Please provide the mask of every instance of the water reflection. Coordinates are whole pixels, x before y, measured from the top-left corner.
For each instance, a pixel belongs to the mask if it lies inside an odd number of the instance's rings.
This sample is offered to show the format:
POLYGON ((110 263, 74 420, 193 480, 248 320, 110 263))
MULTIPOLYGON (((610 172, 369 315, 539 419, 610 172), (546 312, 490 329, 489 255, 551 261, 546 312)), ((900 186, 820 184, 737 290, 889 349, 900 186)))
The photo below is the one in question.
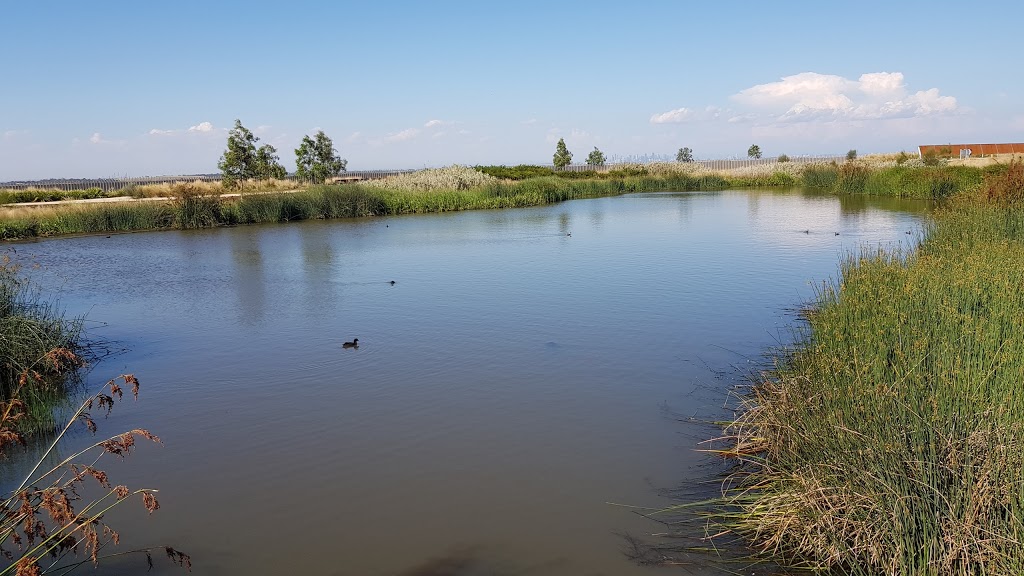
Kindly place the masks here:
POLYGON ((236 293, 238 316, 241 321, 250 326, 258 324, 264 319, 266 311, 266 293, 267 285, 262 252, 260 246, 259 236, 247 230, 239 229, 228 235, 235 279, 232 283, 236 293))

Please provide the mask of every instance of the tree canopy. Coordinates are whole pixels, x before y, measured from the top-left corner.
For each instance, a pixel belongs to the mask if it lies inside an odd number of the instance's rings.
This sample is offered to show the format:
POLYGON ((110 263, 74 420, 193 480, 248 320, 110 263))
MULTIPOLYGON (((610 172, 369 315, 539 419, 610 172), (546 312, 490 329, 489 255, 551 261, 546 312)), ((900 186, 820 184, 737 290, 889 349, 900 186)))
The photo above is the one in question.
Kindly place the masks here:
POLYGON ((218 163, 218 167, 222 173, 224 186, 229 187, 239 185, 246 180, 259 180, 273 178, 283 178, 287 173, 284 167, 280 164, 276 149, 273 145, 266 144, 257 148, 256 144, 260 139, 254 135, 236 119, 234 128, 229 132, 227 147, 218 163))
POLYGON ((347 160, 341 158, 333 146, 333 141, 321 130, 316 133, 312 140, 308 135, 304 136, 299 148, 295 149, 296 159, 296 176, 303 180, 307 180, 313 183, 322 183, 346 170, 347 160))
POLYGON ((748 157, 755 159, 759 159, 762 157, 762 153, 758 145, 754 144, 749 147, 747 153, 748 157))
POLYGON ((556 146, 556 151, 553 157, 553 164, 556 169, 560 169, 572 163, 572 153, 569 152, 564 142, 564 139, 560 138, 556 146))
POLYGON ((688 147, 683 147, 678 150, 676 157, 676 162, 693 162, 692 150, 688 147))
POLYGON ((586 161, 588 165, 593 166, 601 166, 605 164, 606 160, 605 156, 596 146, 593 151, 589 154, 586 161))

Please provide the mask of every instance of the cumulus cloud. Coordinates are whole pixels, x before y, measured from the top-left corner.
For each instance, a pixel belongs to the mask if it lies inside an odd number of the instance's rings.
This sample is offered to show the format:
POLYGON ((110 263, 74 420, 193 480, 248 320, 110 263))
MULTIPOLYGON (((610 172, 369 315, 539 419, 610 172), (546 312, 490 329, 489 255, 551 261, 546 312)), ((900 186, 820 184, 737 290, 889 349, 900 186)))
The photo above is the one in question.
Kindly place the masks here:
POLYGON ((177 132, 176 130, 165 130, 153 128, 147 133, 150 135, 156 135, 160 136, 165 135, 171 135, 177 132))
POLYGON ((955 97, 940 95, 938 88, 909 93, 906 87, 903 74, 898 72, 883 72, 863 74, 855 81, 840 76, 806 72, 784 77, 780 81, 757 85, 746 89, 733 96, 733 100, 744 105, 769 111, 777 120, 798 122, 816 120, 847 121, 919 117, 956 112, 958 104, 955 97))
POLYGON ((193 126, 189 127, 188 130, 190 132, 211 132, 214 128, 211 122, 205 121, 193 126))
POLYGON ((650 124, 681 123, 693 119, 695 115, 694 111, 688 108, 682 107, 662 113, 652 115, 650 119, 650 124))
POLYGON ((535 118, 529 118, 531 119, 524 120, 520 122, 521 124, 526 125, 533 125, 537 123, 539 121, 535 118))
POLYGON ((104 142, 99 132, 95 132, 89 139, 89 141, 93 144, 99 144, 103 142, 104 142))
POLYGON ((432 128, 440 126, 446 123, 440 120, 434 119, 430 120, 424 124, 424 128, 432 128))

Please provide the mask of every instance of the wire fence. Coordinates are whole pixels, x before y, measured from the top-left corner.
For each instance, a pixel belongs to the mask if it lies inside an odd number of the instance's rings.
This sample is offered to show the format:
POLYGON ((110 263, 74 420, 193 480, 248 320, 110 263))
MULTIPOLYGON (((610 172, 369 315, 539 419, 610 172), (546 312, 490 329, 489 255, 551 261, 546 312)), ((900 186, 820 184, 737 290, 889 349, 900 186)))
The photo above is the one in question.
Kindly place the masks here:
MULTIPOLYGON (((718 171, 774 164, 778 162, 778 157, 768 158, 729 159, 711 160, 695 160, 690 163, 700 166, 708 170, 718 171)), ((633 166, 645 164, 636 162, 622 162, 620 163, 609 163, 601 165, 575 164, 567 165, 559 170, 565 171, 580 172, 590 171, 605 172, 614 170, 623 166, 633 166)), ((795 164, 841 163, 846 161, 846 156, 789 156, 787 162, 795 164)))
MULTIPOLYGON (((219 182, 224 178, 219 174, 202 174, 170 176, 91 179, 57 179, 0 183, 0 189, 11 190, 22 190, 33 189, 66 191, 98 189, 106 193, 152 184, 183 182, 219 182)), ((777 158, 756 159, 695 160, 692 164, 699 165, 708 170, 726 170, 777 163, 777 158)), ((353 181, 379 179, 391 176, 416 172, 415 168, 399 170, 372 170, 343 172, 335 181, 353 181)), ((626 165, 634 166, 638 163, 623 162, 600 165, 572 164, 560 169, 573 172, 590 171, 607 172, 626 165)), ((843 162, 847 159, 843 156, 793 156, 787 161, 797 164, 843 162)), ((285 178, 298 184, 309 183, 292 175, 285 178)))

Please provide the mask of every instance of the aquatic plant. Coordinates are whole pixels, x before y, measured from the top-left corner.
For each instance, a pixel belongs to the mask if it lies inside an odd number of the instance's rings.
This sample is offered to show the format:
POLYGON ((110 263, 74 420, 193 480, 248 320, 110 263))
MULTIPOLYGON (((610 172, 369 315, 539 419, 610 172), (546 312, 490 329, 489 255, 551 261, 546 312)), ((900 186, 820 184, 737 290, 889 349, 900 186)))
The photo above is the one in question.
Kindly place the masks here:
MULTIPOLYGON (((795 346, 777 355, 774 368, 759 376, 721 437, 707 446, 710 451, 738 462, 724 482, 721 498, 669 508, 653 516, 699 522, 713 538, 741 536, 759 558, 818 574, 885 575, 909 574, 1012 575, 1024 572, 1024 396, 1024 334, 1018 328, 1024 309, 1019 287, 1024 285, 1024 210, 960 195, 937 217, 917 251, 877 250, 850 257, 842 264, 840 277, 821 286, 795 346)), ((1024 192, 1022 180, 1006 195, 1024 192)))
MULTIPOLYGON (((9 565, 0 568, 0 576, 17 575, 66 574, 77 567, 90 562, 95 565, 103 559, 132 553, 145 556, 151 568, 153 551, 161 550, 175 563, 190 570, 192 561, 187 554, 166 546, 107 553, 106 547, 119 544, 120 534, 104 519, 107 513, 132 498, 137 498, 150 514, 160 508, 155 489, 131 489, 124 485, 113 485, 107 473, 95 467, 106 454, 124 458, 134 449, 137 438, 160 442, 158 438, 145 429, 135 429, 95 442, 65 458, 58 456, 55 449, 74 424, 81 424, 93 434, 97 429, 94 414, 107 415, 128 389, 137 400, 140 382, 131 374, 125 374, 107 382, 103 389, 83 402, 18 486, 0 499, 0 555, 9 565), (94 481, 98 488, 86 485, 94 481)), ((25 415, 21 392, 28 387, 45 385, 45 377, 32 368, 20 373, 18 386, 10 397, 0 402, 0 458, 6 458, 9 445, 26 443, 25 437, 18 429, 18 423, 25 415)), ((76 368, 80 360, 71 350, 56 348, 48 353, 48 361, 68 369, 76 368)))

